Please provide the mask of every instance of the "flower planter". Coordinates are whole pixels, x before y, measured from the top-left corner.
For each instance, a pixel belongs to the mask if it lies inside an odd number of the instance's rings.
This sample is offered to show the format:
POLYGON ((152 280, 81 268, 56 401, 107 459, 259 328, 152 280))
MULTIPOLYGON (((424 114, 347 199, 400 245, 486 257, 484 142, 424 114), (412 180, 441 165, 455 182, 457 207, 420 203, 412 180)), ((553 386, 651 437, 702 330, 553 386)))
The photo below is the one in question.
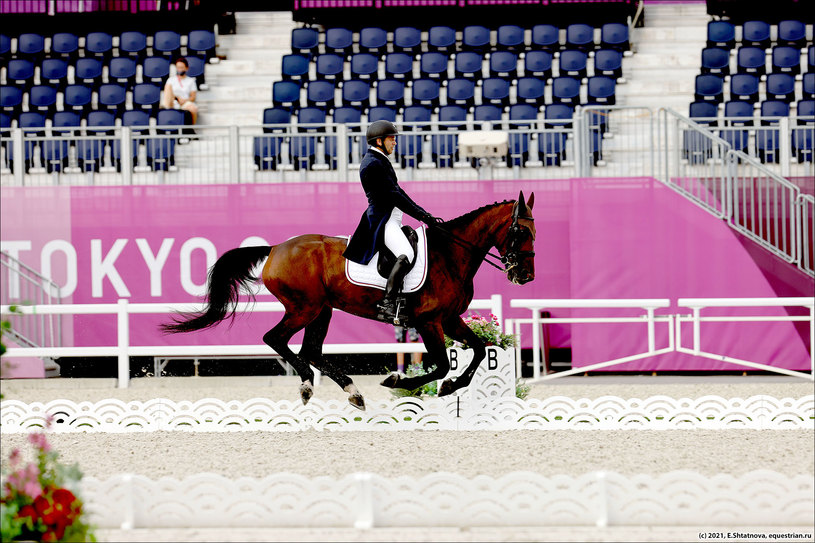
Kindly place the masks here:
MULTIPOLYGON (((457 393, 461 395, 470 395, 471 399, 480 400, 515 397, 516 377, 515 348, 504 349, 494 346, 488 346, 486 356, 481 362, 470 385, 457 393)), ((447 350, 451 365, 451 370, 447 377, 458 377, 467 368, 473 357, 473 349, 451 348, 447 350)))

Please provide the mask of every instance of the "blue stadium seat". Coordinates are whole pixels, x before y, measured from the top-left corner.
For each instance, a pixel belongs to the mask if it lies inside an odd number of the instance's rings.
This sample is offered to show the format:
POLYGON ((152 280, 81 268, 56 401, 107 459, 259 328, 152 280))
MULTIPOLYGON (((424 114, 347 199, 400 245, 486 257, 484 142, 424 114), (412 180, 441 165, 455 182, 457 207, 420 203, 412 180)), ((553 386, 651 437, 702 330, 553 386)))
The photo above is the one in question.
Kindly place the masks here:
POLYGON ((811 127, 807 127, 805 128, 798 128, 793 130, 791 148, 792 146, 792 151, 796 158, 798 163, 813 162, 813 140, 815 140, 815 130, 811 127))
POLYGON ((6 69, 6 84, 26 90, 34 84, 35 67, 32 61, 25 59, 13 59, 8 62, 6 69))
POLYGON ((516 85, 516 102, 530 104, 536 107, 540 107, 544 102, 545 80, 533 77, 524 77, 518 79, 516 85))
POLYGON ((580 100, 580 81, 570 77, 557 77, 552 80, 552 103, 561 103, 569 105, 573 107, 579 104, 580 100))
POLYGON ((63 93, 63 109, 67 111, 71 111, 83 116, 90 112, 92 104, 92 89, 84 85, 73 84, 67 85, 63 93))
POLYGON ((163 87, 169 76, 171 61, 164 57, 160 56, 145 57, 142 63, 142 83, 151 83, 163 87))
POLYGON ((590 25, 582 23, 574 23, 567 26, 566 31, 566 35, 565 48, 582 50, 587 51, 594 49, 594 27, 590 25))
POLYGON ((298 54, 287 54, 282 57, 281 66, 281 73, 283 81, 294 81, 301 82, 307 80, 309 76, 309 70, 310 62, 308 57, 298 54))
POLYGON ((428 36, 428 50, 449 54, 455 52, 457 40, 456 39, 456 31, 452 28, 448 26, 434 26, 429 29, 428 36))
POLYGON ((490 30, 484 26, 478 25, 471 25, 465 27, 463 31, 462 45, 462 49, 482 53, 490 50, 491 40, 490 30))
POLYGON ((350 62, 350 68, 351 78, 358 79, 362 79, 372 81, 378 79, 378 58, 372 54, 366 53, 359 53, 352 56, 350 62))
POLYGON ((293 29, 291 33, 291 42, 292 52, 296 54, 302 54, 310 57, 317 54, 319 45, 319 33, 317 29, 306 27, 293 29))
POLYGON ((71 63, 78 55, 79 47, 79 39, 77 35, 70 32, 59 32, 52 35, 49 56, 54 59, 61 59, 71 63))
POLYGON ((329 113, 335 107, 335 84, 330 81, 317 80, 310 83, 307 88, 306 99, 308 108, 317 108, 329 113))
POLYGON ((778 46, 772 49, 772 55, 771 59, 773 72, 780 72, 795 75, 801 73, 800 60, 800 49, 788 46, 778 46))
POLYGON ((807 72, 811 72, 815 71, 815 45, 810 45, 807 49, 807 72))
POLYGON ((138 62, 147 55, 147 36, 143 32, 137 31, 124 31, 119 35, 118 57, 127 57, 138 62))
MULTIPOLYGON (((0 112, 0 139, 6 140, 11 137, 12 119, 7 113, 0 112)), ((3 152, 2 157, 2 165, 8 168, 8 155, 6 151, 7 147, 8 147, 6 141, 0 141, 0 148, 3 152)))
POLYGON ((130 89, 136 84, 137 68, 136 59, 128 57, 115 57, 111 59, 108 69, 108 82, 118 84, 130 89))
MULTIPOLYGON (((780 136, 778 129, 763 129, 756 131, 756 150, 760 160, 764 163, 779 163, 780 136)), ((769 126, 777 126, 781 117, 787 117, 789 114, 789 104, 779 101, 769 100, 761 103, 760 114, 762 118, 762 125, 769 126)))
POLYGON ((556 127, 571 128, 574 112, 573 108, 565 104, 550 104, 545 107, 544 117, 545 121, 544 126, 550 128, 556 127))
POLYGON ((420 77, 432 79, 446 80, 448 76, 448 63, 449 59, 447 55, 437 52, 428 52, 421 55, 420 60, 420 77))
MULTIPOLYGON (((345 106, 335 108, 332 118, 333 123, 358 125, 348 127, 348 132, 358 134, 348 136, 348 148, 349 158, 351 163, 359 163, 366 150, 367 145, 365 143, 364 138, 360 133, 361 113, 358 109, 345 106)), ((332 143, 336 142, 336 138, 326 138, 327 161, 330 161, 332 168, 336 168, 337 147, 332 143)))
POLYGON ((17 116, 22 109, 23 99, 24 94, 22 89, 17 87, 2 85, 4 86, 0 86, 0 109, 11 118, 17 116))
POLYGON ((710 73, 722 76, 730 75, 730 51, 722 48, 714 47, 703 48, 701 55, 701 74, 710 73))
POLYGON ((156 117, 159 106, 161 90, 159 86, 148 83, 141 83, 134 86, 132 94, 133 109, 137 109, 148 112, 151 117, 156 117))
POLYGON ((729 89, 730 93, 730 101, 744 101, 754 103, 758 101, 759 93, 759 80, 758 76, 750 74, 737 74, 731 77, 729 89))
POLYGON ((581 79, 587 76, 587 68, 588 54, 584 51, 571 49, 562 51, 559 58, 559 75, 572 77, 581 79))
POLYGON ((297 110, 300 106, 300 87, 296 82, 290 81, 277 81, 273 83, 272 94, 272 106, 281 107, 290 110, 297 110))
POLYGON ((359 49, 361 53, 366 53, 378 56, 384 55, 387 51, 387 32, 383 28, 373 27, 369 27, 360 29, 359 49))
POLYGON ((769 48, 771 42, 770 29, 770 24, 764 21, 753 20, 751 21, 745 21, 742 25, 742 36, 741 40, 742 46, 758 47, 764 49, 769 48))
POLYGON ((29 90, 28 95, 29 97, 28 110, 38 112, 50 117, 56 111, 57 101, 57 89, 48 85, 34 85, 29 90))
POLYGON ((544 166, 560 166, 562 162, 566 157, 566 146, 568 138, 568 134, 564 132, 556 132, 546 131, 538 134, 538 152, 544 166))
POLYGON ((549 80, 552 78, 552 66, 553 56, 551 52, 543 50, 538 51, 529 51, 525 54, 524 63, 524 73, 527 77, 531 76, 549 80))
POLYGON ((627 24, 611 22, 602 25, 601 30, 600 47, 611 49, 621 52, 630 50, 629 31, 627 24))
POLYGON ((52 129, 51 133, 54 138, 50 138, 42 143, 42 153, 43 161, 48 173, 63 171, 68 166, 69 160, 69 149, 71 145, 75 145, 75 140, 69 139, 78 133, 81 123, 81 118, 78 114, 68 111, 59 111, 54 114, 52 118, 52 129))
POLYGON ((623 77, 622 66, 623 53, 615 49, 600 49, 595 52, 594 61, 594 71, 595 75, 602 75, 618 79, 623 77))
POLYGON ((410 167, 416 167, 422 160, 423 152, 422 143, 424 139, 423 135, 414 132, 430 129, 431 111, 426 107, 413 105, 405 108, 403 116, 404 124, 403 133, 398 136, 396 153, 403 168, 410 167))
POLYGON ((216 56, 216 38, 214 32, 210 30, 194 30, 189 32, 186 46, 187 56, 197 56, 207 61, 216 56))
POLYGON ((102 111, 107 111, 112 113, 118 117, 125 110, 126 104, 126 88, 117 84, 102 84, 98 90, 98 109, 102 111))
POLYGON ((802 90, 802 99, 815 99, 815 72, 809 72, 803 75, 802 90))
POLYGON ((364 111, 368 109, 370 104, 370 85, 367 81, 359 80, 350 80, 343 83, 341 94, 342 105, 356 108, 364 111))
POLYGON ((196 83, 199 90, 207 90, 205 71, 206 62, 203 58, 195 56, 186 57, 188 64, 187 76, 196 79, 196 83))
POLYGON ((508 24, 510 25, 503 25, 498 27, 497 34, 496 46, 498 49, 517 52, 523 51, 525 48, 524 37, 524 29, 517 25, 508 24))
POLYGON ((264 135, 262 136, 257 136, 253 138, 253 159, 257 169, 261 171, 270 170, 276 170, 280 162, 280 157, 284 140, 284 137, 273 135, 264 135))
POLYGON ((414 54, 421 52, 421 32, 417 28, 411 27, 399 27, 394 30, 393 39, 393 51, 414 54))
POLYGON ((387 54, 385 60, 385 77, 389 79, 397 79, 405 81, 413 79, 413 57, 405 53, 399 52, 387 54))
POLYGON ((767 76, 766 83, 766 100, 775 100, 790 103, 795 100, 795 77, 787 73, 772 73, 767 76))
POLYGON ((732 49, 735 45, 735 27, 731 22, 720 20, 718 21, 710 21, 707 26, 707 47, 720 47, 726 49, 732 49))
POLYGON ((324 109, 317 107, 310 107, 302 108, 298 111, 297 118, 297 124, 299 129, 305 128, 309 131, 317 132, 318 131, 323 132, 325 129, 326 117, 326 113, 324 109), (319 125, 304 127, 301 125, 319 125))
POLYGON ((790 46, 799 49, 803 48, 806 43, 806 28, 803 22, 795 20, 785 20, 779 22, 777 26, 777 44, 781 46, 790 46))
POLYGON ((85 58, 94 58, 106 62, 112 56, 113 43, 113 39, 111 35, 105 32, 95 31, 87 34, 85 38, 85 43, 83 49, 85 58))
MULTIPOLYGON (((508 133, 508 151, 507 164, 510 166, 519 166, 523 167, 529 159, 529 148, 530 134, 526 132, 521 133, 513 132, 508 133)), ((517 122, 520 121, 535 121, 537 118, 537 108, 526 104, 515 104, 509 108, 509 126, 510 130, 517 129, 526 129, 531 127, 532 122, 517 122)))
MULTIPOLYGON (((35 136, 45 136, 45 123, 46 119, 44 115, 36 112, 24 112, 19 114, 18 121, 18 128, 23 129, 24 135, 35 136)), ((24 139, 23 145, 24 161, 24 169, 27 174, 30 168, 34 165, 36 143, 29 139, 24 139)), ((9 145, 7 148, 9 166, 12 171, 14 170, 15 154, 13 145, 9 145)), ((40 157, 42 151, 40 146, 40 157)))
POLYGON ((37 33, 26 32, 21 34, 17 37, 17 58, 23 58, 31 61, 37 63, 43 58, 45 50, 45 37, 37 33))
POLYGON ((11 56, 11 38, 4 34, 0 33, 0 66, 5 66, 11 56))
POLYGON ((405 108, 403 115, 403 119, 405 123, 415 123, 417 128, 424 130, 429 129, 431 120, 432 112, 429 108, 418 105, 413 105, 405 108))
POLYGON ((502 109, 496 106, 488 104, 475 106, 473 110, 474 123, 474 130, 480 130, 484 127, 479 122, 486 122, 490 123, 483 129, 500 129, 502 118, 502 109))
POLYGON ((558 27, 550 24, 537 24, 532 29, 532 33, 531 44, 532 48, 537 48, 552 52, 559 50, 560 46, 559 38, 560 30, 558 27))
POLYGON ((721 103, 723 100, 724 86, 723 79, 719 76, 712 74, 701 74, 696 76, 695 81, 695 90, 694 99, 697 101, 711 101, 715 103, 721 103))
POLYGON ((713 125, 717 124, 718 109, 716 104, 713 102, 701 101, 697 101, 690 104, 689 109, 689 117, 699 124, 708 125, 713 125))
POLYGON ((170 136, 179 136, 182 132, 181 128, 185 122, 184 112, 180 110, 170 109, 163 109, 158 112, 156 124, 156 137, 146 139, 147 155, 147 163, 153 171, 166 170, 175 163, 175 146, 178 141, 177 137, 167 137, 170 136))
POLYGON ((501 107, 507 107, 510 102, 510 98, 509 94, 510 88, 510 82, 504 79, 498 78, 487 78, 482 81, 481 90, 481 103, 495 105, 501 107))
POLYGON ((740 47, 737 52, 737 69, 738 73, 746 73, 760 76, 766 74, 766 54, 763 48, 751 47, 740 47))
POLYGON ((269 108, 265 108, 262 116, 263 132, 266 133, 285 131, 285 128, 278 126, 265 126, 268 125, 289 125, 291 122, 291 111, 277 107, 273 107, 269 108))
POLYGON ((353 35, 352 31, 346 28, 338 27, 334 27, 326 30, 325 35, 325 52, 332 53, 345 57, 350 56, 353 45, 353 35))
MULTIPOLYGON (((753 104, 739 100, 732 100, 725 103, 724 112, 724 117, 726 124, 732 127, 743 127, 752 126, 753 120, 753 104)), ((747 148, 749 134, 748 130, 720 130, 720 137, 730 144, 733 149, 738 151, 745 152, 747 148)))
POLYGON ((440 104, 440 85, 439 81, 430 79, 418 79, 413 82, 411 90, 411 104, 415 106, 417 105, 430 108, 437 108, 440 104))
POLYGON ((81 169, 86 172, 91 171, 98 172, 102 164, 105 153, 105 148, 112 143, 115 124, 115 119, 114 114, 108 111, 93 111, 88 114, 87 120, 86 131, 87 136, 95 136, 95 139, 83 139, 77 141, 77 152, 78 164, 81 169), (106 138, 100 136, 111 136, 106 138))
MULTIPOLYGON (((135 110, 126 110, 122 115, 122 126, 130 127, 132 135, 145 135, 149 133, 149 127, 150 117, 145 111, 135 110)), ((121 148, 121 140, 117 138, 113 140, 111 150, 111 156, 118 172, 121 172, 122 168, 121 161, 122 157, 121 148)), ((138 165, 139 146, 145 142, 145 139, 133 138, 130 151, 131 159, 131 163, 134 167, 138 165)))
MULTIPOLYGON (((458 161, 458 136, 455 134, 444 134, 431 136, 431 146, 433 161, 438 167, 452 167, 455 162, 458 161)), ((463 108, 453 105, 449 105, 439 108, 439 118, 440 124, 439 128, 443 131, 447 130, 454 131, 461 129, 466 128, 466 121, 467 111, 463 108)))
POLYGON ((97 58, 91 57, 89 58, 80 58, 76 61, 74 75, 74 80, 76 84, 82 84, 97 89, 102 82, 103 70, 103 65, 101 60, 97 58))
POLYGON ((317 78, 323 80, 338 81, 343 79, 344 57, 333 53, 325 53, 317 56, 315 62, 317 78))
POLYGON ((811 118, 815 115, 815 100, 811 99, 797 101, 797 117, 799 117, 799 124, 806 122, 807 124, 811 124, 815 122, 815 118, 811 118), (800 119, 805 117, 810 117, 807 119, 800 119))
MULTIPOLYGON (((767 117, 788 117, 790 113, 790 104, 787 102, 775 100, 767 100, 760 103, 760 115, 762 118, 767 117)), ((778 120, 767 121, 772 123, 777 124, 778 120)))
POLYGON ((596 105, 614 105, 616 102, 616 84, 614 79, 604 76, 594 76, 588 78, 587 85, 587 98, 586 103, 596 105))
POLYGON ((483 66, 483 58, 481 54, 471 51, 465 51, 456 54, 454 63, 455 67, 455 77, 460 78, 469 78, 478 80, 482 78, 483 66))
POLYGON ((474 106, 475 102, 475 85, 473 80, 460 78, 450 79, 447 85, 446 104, 460 106, 466 108, 470 108, 474 106))
POLYGON ((510 51, 496 51, 491 54, 489 60, 489 71, 490 77, 499 77, 512 80, 517 79, 517 58, 516 54, 510 51))
POLYGON ((163 30, 154 32, 152 46, 152 55, 164 57, 168 60, 173 61, 181 55, 181 37, 179 33, 171 30, 163 30))
POLYGON ((377 106, 371 107, 368 111, 368 122, 373 122, 379 120, 386 120, 395 123, 396 121, 396 110, 392 108, 385 106, 377 106))
POLYGON ((381 106, 383 105, 399 109, 404 106, 404 84, 401 80, 385 79, 378 82, 376 89, 376 105, 381 106))

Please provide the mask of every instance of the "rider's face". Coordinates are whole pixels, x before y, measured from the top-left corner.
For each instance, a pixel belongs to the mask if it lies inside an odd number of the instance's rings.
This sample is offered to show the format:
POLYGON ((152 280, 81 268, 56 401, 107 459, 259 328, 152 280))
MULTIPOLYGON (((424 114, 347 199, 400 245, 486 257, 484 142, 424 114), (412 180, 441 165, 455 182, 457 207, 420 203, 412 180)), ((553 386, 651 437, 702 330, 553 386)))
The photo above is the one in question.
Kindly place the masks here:
POLYGON ((383 141, 383 145, 384 149, 388 155, 392 154, 396 146, 396 136, 387 136, 383 141))

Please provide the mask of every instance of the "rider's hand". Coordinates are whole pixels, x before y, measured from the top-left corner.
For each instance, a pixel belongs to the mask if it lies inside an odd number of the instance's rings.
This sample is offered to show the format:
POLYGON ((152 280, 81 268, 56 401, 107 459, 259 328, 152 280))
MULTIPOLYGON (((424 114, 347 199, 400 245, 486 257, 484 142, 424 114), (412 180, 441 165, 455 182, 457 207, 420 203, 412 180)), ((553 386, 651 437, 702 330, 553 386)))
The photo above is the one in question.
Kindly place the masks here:
POLYGON ((429 226, 433 227, 434 226, 438 226, 444 223, 444 222, 441 218, 430 215, 431 216, 428 216, 424 222, 429 226))

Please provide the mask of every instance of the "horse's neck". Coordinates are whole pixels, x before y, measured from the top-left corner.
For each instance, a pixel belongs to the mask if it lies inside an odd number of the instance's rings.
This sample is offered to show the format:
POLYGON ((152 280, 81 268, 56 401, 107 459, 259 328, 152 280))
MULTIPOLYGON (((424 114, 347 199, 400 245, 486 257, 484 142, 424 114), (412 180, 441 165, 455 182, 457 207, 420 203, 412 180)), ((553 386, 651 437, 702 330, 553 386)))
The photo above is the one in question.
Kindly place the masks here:
POLYGON ((471 275, 474 276, 485 255, 497 242, 498 233, 505 225, 508 214, 511 210, 512 202, 487 209, 467 224, 460 225, 451 230, 452 233, 473 246, 469 248, 464 248, 455 244, 451 248, 457 252, 462 251, 472 257, 471 275))

